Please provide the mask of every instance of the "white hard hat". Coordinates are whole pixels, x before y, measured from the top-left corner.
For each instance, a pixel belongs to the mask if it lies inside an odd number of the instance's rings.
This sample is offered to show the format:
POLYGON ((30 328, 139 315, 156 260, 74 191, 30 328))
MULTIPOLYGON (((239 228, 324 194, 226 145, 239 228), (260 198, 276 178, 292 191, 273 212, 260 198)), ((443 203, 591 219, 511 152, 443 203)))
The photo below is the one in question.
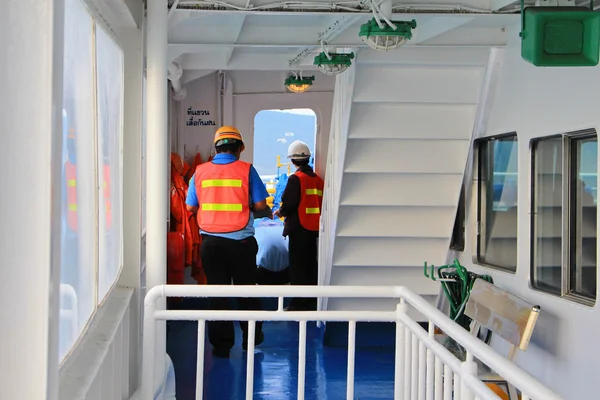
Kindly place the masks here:
POLYGON ((288 158, 294 160, 298 160, 307 159, 311 157, 311 153, 309 148, 307 144, 301 141, 297 140, 290 144, 288 148, 288 158))

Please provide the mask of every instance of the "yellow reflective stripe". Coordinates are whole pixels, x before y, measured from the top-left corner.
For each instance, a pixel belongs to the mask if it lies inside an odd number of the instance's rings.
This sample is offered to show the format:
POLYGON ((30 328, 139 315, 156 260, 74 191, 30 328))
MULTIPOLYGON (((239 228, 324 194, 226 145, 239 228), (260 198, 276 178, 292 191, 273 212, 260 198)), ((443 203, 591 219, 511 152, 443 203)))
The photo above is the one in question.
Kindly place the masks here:
POLYGON ((306 195, 314 195, 323 196, 323 194, 322 190, 314 189, 306 189, 306 195))
POLYGON ((229 211, 227 212, 236 211, 242 211, 242 204, 212 204, 208 203, 210 204, 202 204, 202 211, 229 211))
POLYGON ((306 211, 307 214, 320 214, 320 208, 307 208, 306 211))
POLYGON ((69 204, 68 207, 69 211, 77 211, 77 204, 69 204))
POLYGON ((203 180, 202 182, 202 186, 203 188, 214 187, 242 187, 242 182, 241 180, 233 179, 217 179, 213 180, 203 180))
POLYGON ((76 180, 74 179, 69 179, 67 182, 67 186, 71 187, 75 187, 76 185, 76 180))
POLYGON ((103 188, 106 189, 107 183, 105 180, 103 183, 103 188))

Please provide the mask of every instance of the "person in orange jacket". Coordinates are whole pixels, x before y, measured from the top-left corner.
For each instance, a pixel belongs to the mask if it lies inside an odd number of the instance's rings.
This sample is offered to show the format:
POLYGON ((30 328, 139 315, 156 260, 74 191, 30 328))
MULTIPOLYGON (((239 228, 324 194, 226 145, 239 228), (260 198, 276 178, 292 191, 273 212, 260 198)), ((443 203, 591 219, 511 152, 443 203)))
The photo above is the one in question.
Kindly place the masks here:
MULTIPOLYGON (((252 212, 266 209, 268 194, 265 186, 254 167, 250 164, 239 160, 241 153, 245 148, 242 135, 235 127, 225 126, 216 131, 214 142, 217 154, 211 161, 198 166, 190 182, 186 203, 189 211, 197 213, 197 219, 202 235, 201 258, 208 285, 228 285, 232 282, 236 285, 254 285, 258 245, 254 236, 255 230, 252 212)), ((233 322, 228 321, 208 321, 208 334, 214 356, 228 358, 235 341, 233 322)), ((237 300, 241 310, 260 310, 260 300, 256 298, 241 298, 237 300)), ((228 298, 210 298, 210 307, 214 310, 225 310, 230 308, 228 298)), ((256 322, 255 346, 263 342, 262 322, 256 322)), ((242 348, 247 349, 247 322, 239 322, 243 332, 242 348)))
MULTIPOLYGON (((324 181, 312 169, 309 165, 311 154, 309 147, 303 142, 295 141, 288 147, 288 157, 296 168, 296 172, 290 176, 283 194, 281 207, 275 211, 274 215, 279 218, 285 217, 283 236, 289 236, 289 255, 290 281, 292 285, 318 285, 318 237, 323 195, 324 181)), ((316 309, 316 298, 293 298, 287 310, 292 311, 307 311, 316 309)))
MULTIPOLYGON (((187 196, 188 186, 182 175, 185 170, 186 164, 178 154, 173 152, 171 155, 171 213, 172 217, 171 224, 171 231, 182 232, 184 236, 185 248, 185 257, 184 266, 191 266, 191 276, 200 284, 206 284, 206 279, 202 270, 199 254, 199 249, 201 242, 195 215, 186 209, 185 200, 187 196)), ((182 280, 170 283, 184 283, 182 280)))

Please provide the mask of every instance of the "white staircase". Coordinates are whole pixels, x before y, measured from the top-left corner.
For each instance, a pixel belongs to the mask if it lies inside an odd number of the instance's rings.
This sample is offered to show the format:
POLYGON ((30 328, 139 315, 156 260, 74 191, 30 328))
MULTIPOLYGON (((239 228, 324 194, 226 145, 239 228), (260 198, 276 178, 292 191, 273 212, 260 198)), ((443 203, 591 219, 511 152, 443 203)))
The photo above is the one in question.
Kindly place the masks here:
MULTIPOLYGON (((338 135, 337 140, 347 140, 344 146, 336 146, 344 153, 336 174, 339 178, 339 197, 323 209, 328 213, 332 212, 332 204, 339 204, 335 223, 324 224, 325 244, 333 246, 333 250, 322 247, 321 268, 331 268, 328 281, 332 285, 405 285, 434 304, 440 285, 423 277, 423 261, 442 266, 446 260, 462 182, 490 50, 485 48, 457 48, 453 50, 421 47, 400 49, 392 53, 379 53, 361 49, 355 66, 351 108, 347 131, 338 135), (323 250, 329 250, 331 255, 328 261, 323 250)), ((383 310, 395 308, 396 302, 391 299, 330 299, 324 306, 330 310, 383 310)))

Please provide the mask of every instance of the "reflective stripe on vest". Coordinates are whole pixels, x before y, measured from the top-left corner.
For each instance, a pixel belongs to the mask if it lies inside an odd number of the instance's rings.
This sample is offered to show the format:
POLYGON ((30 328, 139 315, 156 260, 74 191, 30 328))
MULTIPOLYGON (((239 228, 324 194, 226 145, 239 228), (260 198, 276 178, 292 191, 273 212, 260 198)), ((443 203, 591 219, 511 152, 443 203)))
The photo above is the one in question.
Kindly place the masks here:
POLYGON ((77 202, 76 166, 70 162, 68 160, 65 164, 65 177, 67 186, 66 190, 67 214, 67 223, 70 230, 77 232, 78 229, 77 202))
POLYGON ((242 180, 234 179, 211 179, 213 180, 208 180, 202 181, 202 186, 203 188, 214 187, 242 187, 242 180))
POLYGON ((229 233, 238 231, 246 227, 250 218, 249 176, 251 164, 243 162, 239 160, 228 164, 215 164, 210 162, 199 165, 195 172, 194 181, 199 204, 198 223, 201 230, 208 233, 229 233))
POLYGON ((301 194, 300 203, 298 207, 298 212, 300 223, 305 229, 312 231, 318 231, 319 227, 323 195, 324 182, 319 176, 312 176, 312 177, 305 173, 298 171, 295 174, 300 181, 301 187, 301 194))
POLYGON ((242 204, 202 204, 202 210, 205 211, 213 211, 234 212, 238 212, 242 211, 242 204))

